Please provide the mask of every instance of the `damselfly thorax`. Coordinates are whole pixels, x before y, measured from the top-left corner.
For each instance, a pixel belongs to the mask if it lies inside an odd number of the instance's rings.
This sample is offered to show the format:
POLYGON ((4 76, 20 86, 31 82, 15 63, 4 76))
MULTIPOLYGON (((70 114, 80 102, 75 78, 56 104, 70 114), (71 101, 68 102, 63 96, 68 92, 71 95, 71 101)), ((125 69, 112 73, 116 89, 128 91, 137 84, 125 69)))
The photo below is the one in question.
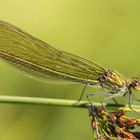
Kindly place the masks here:
POLYGON ((98 81, 99 81, 101 87, 106 89, 109 90, 109 91, 114 93, 114 94, 119 92, 126 93, 128 91, 128 87, 129 85, 128 81, 127 81, 119 74, 111 70, 105 70, 107 71, 103 72, 103 74, 99 75, 98 81))

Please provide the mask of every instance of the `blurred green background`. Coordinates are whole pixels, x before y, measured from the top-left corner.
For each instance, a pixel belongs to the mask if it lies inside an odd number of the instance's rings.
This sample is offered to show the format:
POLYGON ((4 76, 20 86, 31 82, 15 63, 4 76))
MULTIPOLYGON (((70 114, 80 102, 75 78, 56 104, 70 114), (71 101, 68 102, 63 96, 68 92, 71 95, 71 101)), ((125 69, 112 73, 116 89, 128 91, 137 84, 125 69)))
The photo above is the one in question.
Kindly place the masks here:
MULTIPOLYGON (((118 0, 111 1, 111 0, 104 1, 94 0, 69 0, 29 0, 20 1, 18 0, 0 0, 0 19, 11 23, 17 26, 36 37, 46 42, 56 48, 62 50, 64 50, 96 62, 108 68, 117 70, 125 76, 127 77, 136 76, 140 76, 140 7, 140 1, 118 0)), ((83 109, 44 106, 26 105, 5 104, 1 103, 0 106, 0 140, 82 140, 93 139, 93 134, 90 125, 90 120, 88 116, 88 111, 83 109)), ((21 96, 44 97, 56 98, 75 99, 79 98, 83 85, 70 84, 51 84, 43 83, 27 77, 18 72, 7 64, 0 62, 0 95, 16 95, 21 96)), ((95 88, 90 88, 85 92, 89 93, 93 93, 97 91, 95 88)), ((139 97, 137 94, 134 94, 135 99, 139 97)))

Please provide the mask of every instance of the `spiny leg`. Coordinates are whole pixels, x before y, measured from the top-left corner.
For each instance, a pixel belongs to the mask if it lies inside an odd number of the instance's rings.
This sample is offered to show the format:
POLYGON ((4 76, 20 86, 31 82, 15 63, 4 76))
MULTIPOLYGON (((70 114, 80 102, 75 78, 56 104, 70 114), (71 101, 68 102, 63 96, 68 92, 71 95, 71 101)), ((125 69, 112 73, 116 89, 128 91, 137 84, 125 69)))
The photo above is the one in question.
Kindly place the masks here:
POLYGON ((115 125, 116 125, 115 121, 113 120, 109 112, 106 107, 105 107, 103 103, 104 103, 104 101, 115 98, 116 97, 123 96, 123 94, 121 93, 116 93, 118 94, 114 94, 108 97, 103 99, 104 100, 100 100, 101 105, 102 105, 105 110, 109 115, 111 120, 112 120, 115 125))
POLYGON ((75 104, 79 103, 80 102, 82 98, 84 93, 87 86, 87 84, 86 82, 82 90, 80 97, 75 104))
POLYGON ((86 89, 87 85, 87 83, 86 83, 83 88, 79 99, 77 100, 80 101, 81 101, 84 93, 86 89))
POLYGON ((89 99, 90 96, 95 96, 100 94, 111 94, 111 96, 108 97, 100 101, 101 104, 105 111, 109 114, 111 120, 112 120, 112 122, 116 125, 116 124, 112 118, 109 112, 102 102, 103 103, 105 101, 110 99, 113 99, 114 98, 115 99, 115 97, 117 97, 117 96, 123 96, 123 94, 122 93, 114 94, 113 92, 99 92, 94 94, 89 94, 87 95, 87 98, 91 105, 93 106, 91 100, 89 99), (113 95, 112 95, 113 94, 113 95))
POLYGON ((118 105, 118 103, 116 99, 114 98, 112 98, 114 102, 118 105))
POLYGON ((86 95, 89 102, 91 106, 91 112, 92 114, 97 116, 95 112, 96 112, 95 109, 96 109, 95 106, 93 106, 91 99, 89 97, 93 96, 91 97, 101 94, 113 94, 109 92, 99 92, 92 94, 88 94, 86 95))
POLYGON ((114 94, 101 100, 100 101, 100 102, 106 111, 108 112, 106 108, 103 104, 104 101, 111 99, 115 99, 115 97, 122 96, 124 95, 121 93, 119 93, 115 94, 114 92, 114 94))
POLYGON ((139 115, 140 115, 140 113, 139 113, 135 110, 133 109, 131 104, 132 98, 132 94, 130 89, 128 96, 128 107, 133 111, 139 115))

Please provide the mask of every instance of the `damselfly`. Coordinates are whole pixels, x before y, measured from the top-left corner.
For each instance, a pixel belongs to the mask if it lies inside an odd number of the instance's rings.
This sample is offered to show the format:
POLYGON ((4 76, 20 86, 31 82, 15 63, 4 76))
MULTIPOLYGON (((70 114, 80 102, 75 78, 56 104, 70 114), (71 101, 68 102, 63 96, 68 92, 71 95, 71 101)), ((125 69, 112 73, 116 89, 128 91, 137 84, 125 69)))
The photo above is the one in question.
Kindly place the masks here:
POLYGON ((140 91, 140 80, 137 78, 133 78, 130 80, 126 80, 118 73, 112 70, 105 69, 105 68, 95 63, 75 55, 62 51, 56 49, 44 42, 36 38, 20 29, 15 26, 5 22, 0 21, 0 58, 5 61, 9 63, 20 70, 33 77, 42 80, 53 80, 68 81, 75 82, 92 86, 103 88, 107 90, 107 92, 102 92, 112 94, 109 98, 112 98, 119 95, 124 95, 129 92, 129 107, 131 107, 130 101, 131 99, 131 90, 132 88, 136 90, 140 91))

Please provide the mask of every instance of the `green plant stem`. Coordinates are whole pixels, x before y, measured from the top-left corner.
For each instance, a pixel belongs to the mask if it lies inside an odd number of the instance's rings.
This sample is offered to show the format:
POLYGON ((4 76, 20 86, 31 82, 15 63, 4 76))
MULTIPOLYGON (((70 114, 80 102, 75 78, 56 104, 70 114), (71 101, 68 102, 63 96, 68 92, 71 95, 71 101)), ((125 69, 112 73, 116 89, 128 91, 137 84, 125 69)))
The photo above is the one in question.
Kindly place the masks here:
MULTIPOLYGON (((28 97, 12 96, 2 96, 1 94, 0 99, 0 103, 9 103, 24 104, 41 105, 59 106, 68 107, 82 108, 86 108, 90 107, 90 105, 88 101, 82 101, 61 99, 44 98, 32 97, 28 97)), ((113 110, 115 110, 117 108, 121 109, 122 108, 120 105, 114 104, 103 104, 106 105, 108 109, 113 110)), ((138 112, 140 112, 140 106, 135 105, 131 106, 138 112)), ((127 105, 125 106, 123 106, 123 109, 128 111, 132 111, 127 105)), ((93 106, 94 104, 97 108, 98 107, 102 105, 99 103, 95 103, 94 101, 93 106)))
MULTIPOLYGON (((0 96, 0 103, 11 103, 26 104, 42 105, 58 106, 69 107, 75 107, 86 108, 90 106, 89 102, 88 101, 84 101, 70 100, 62 99, 46 98, 31 97, 27 97, 13 96, 0 96)), ((96 106, 99 106, 99 103, 95 103, 96 106)))

